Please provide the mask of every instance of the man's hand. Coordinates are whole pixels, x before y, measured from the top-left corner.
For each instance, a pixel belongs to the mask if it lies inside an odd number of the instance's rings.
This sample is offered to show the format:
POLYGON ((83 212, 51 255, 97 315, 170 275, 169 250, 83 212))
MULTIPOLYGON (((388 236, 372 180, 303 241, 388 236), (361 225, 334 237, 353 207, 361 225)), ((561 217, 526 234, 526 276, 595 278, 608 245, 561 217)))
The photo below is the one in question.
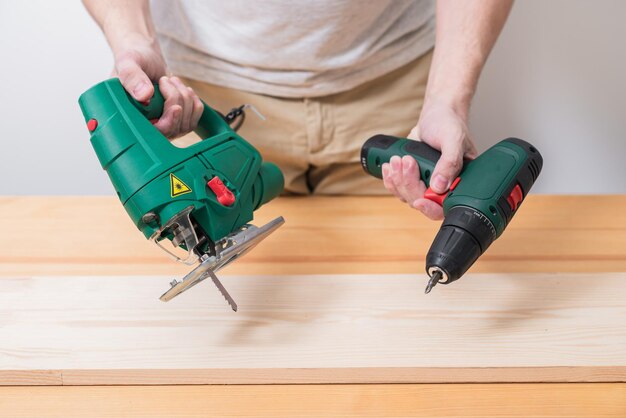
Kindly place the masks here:
MULTIPOLYGON (((441 151, 442 155, 433 172, 430 184, 433 191, 439 194, 445 193, 462 168, 463 158, 475 158, 476 150, 469 136, 467 124, 470 104, 475 91, 480 73, 511 9, 513 0, 484 0, 473 2, 460 2, 453 0, 437 0, 436 17, 436 42, 423 107, 418 123, 409 136, 410 139, 420 140, 441 151)), ((388 164, 383 165, 383 177, 385 186, 399 198, 422 212, 431 219, 441 219, 443 215, 442 207, 424 198, 425 184, 419 180, 419 171, 415 160, 410 157, 393 157, 388 164)))
POLYGON ((147 0, 83 0, 88 10, 102 29, 112 49, 115 61, 114 76, 118 76, 122 84, 132 97, 141 102, 148 102, 154 93, 153 82, 158 82, 159 88, 165 100, 163 114, 154 125, 161 132, 170 139, 183 135, 195 129, 203 111, 203 106, 199 98, 190 87, 185 86, 179 78, 167 76, 166 64, 157 42, 147 0))
POLYGON ((152 80, 158 80, 159 88, 165 100, 163 113, 154 126, 167 137, 172 139, 194 130, 202 114, 203 106, 199 98, 191 88, 184 85, 179 78, 166 76, 166 68, 164 59, 157 49, 140 41, 131 45, 131 49, 125 50, 115 55, 115 72, 125 89, 139 102, 148 102, 155 92, 152 80))
POLYGON ((191 88, 184 85, 178 77, 165 77, 165 64, 161 55, 150 48, 134 44, 134 49, 125 51, 116 56, 115 70, 123 86, 137 101, 146 102, 153 96, 154 92, 153 80, 158 80, 159 88, 165 100, 163 114, 154 125, 160 131, 168 138, 175 138, 194 130, 202 114, 203 106, 199 98, 191 88))
MULTIPOLYGON (((452 182, 458 175, 462 167, 464 158, 475 158, 477 154, 475 146, 470 139, 466 119, 463 115, 458 114, 452 107, 441 102, 431 102, 424 107, 418 123, 408 136, 410 139, 422 141, 442 152, 442 156, 436 165, 431 177, 430 186, 435 193, 442 194, 448 190, 452 182)), ((385 187, 401 200, 418 210, 431 219, 435 220, 443 218, 443 210, 441 206, 423 197, 426 187, 421 179, 418 165, 414 158, 407 156, 401 157, 393 156, 390 162, 382 165, 383 180, 385 187)))

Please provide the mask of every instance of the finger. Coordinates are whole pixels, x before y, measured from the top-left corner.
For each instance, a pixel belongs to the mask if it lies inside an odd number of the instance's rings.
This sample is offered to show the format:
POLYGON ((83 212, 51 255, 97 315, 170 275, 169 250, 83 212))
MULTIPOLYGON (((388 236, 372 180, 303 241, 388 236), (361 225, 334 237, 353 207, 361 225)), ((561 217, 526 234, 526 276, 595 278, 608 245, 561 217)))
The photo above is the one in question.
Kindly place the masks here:
POLYGON ((179 105, 172 105, 167 108, 159 119, 154 125, 162 134, 168 138, 172 138, 176 137, 179 131, 180 121, 182 114, 182 107, 179 105))
POLYGON ((412 203, 412 207, 413 207, 421 212, 431 220, 439 220, 443 219, 443 208, 434 202, 427 199, 422 198, 418 198, 412 203))
POLYGON ((163 113, 159 120, 155 125, 165 136, 171 139, 177 137, 181 131, 180 128, 182 120, 183 108, 183 101, 176 86, 171 82, 169 78, 164 76, 159 79, 159 88, 165 100, 164 103, 163 113), (173 111, 174 106, 178 110, 173 111))
POLYGON ((154 94, 154 87, 150 79, 137 63, 133 60, 127 59, 122 59, 117 65, 117 74, 122 85, 130 94, 134 99, 140 102, 148 102, 154 94))
POLYGON ((397 184, 396 185, 398 191, 404 198, 408 202, 412 202, 423 195, 424 189, 420 180, 420 176, 417 163, 413 157, 407 155, 402 157, 401 161, 402 177, 401 183, 397 184))
POLYGON ((195 93, 191 87, 187 87, 194 93, 193 110, 191 120, 191 130, 195 130, 202 115, 204 110, 204 105, 200 99, 195 93))
POLYGON ((446 142, 442 144, 441 156, 434 169, 430 186, 435 193, 442 194, 448 190, 452 182, 458 175, 462 169, 464 150, 460 142, 455 141, 453 142, 446 142))
POLYGON ((402 162, 401 157, 397 156, 392 156, 389 161, 390 169, 389 175, 390 179, 394 186, 398 194, 398 196, 403 202, 407 202, 406 198, 400 189, 400 186, 404 180, 403 181, 403 177, 402 162))
POLYGON ((383 183, 386 189, 396 196, 398 199, 403 200, 396 188, 395 185, 391 179, 391 168, 389 163, 385 163, 382 165, 383 183))
POLYGON ((465 157, 470 159, 474 159, 478 156, 478 152, 472 140, 470 139, 469 138, 466 142, 466 146, 465 157))
POLYGON ((407 138, 410 139, 418 141, 421 141, 419 129, 419 126, 416 125, 410 132, 407 138))
POLYGON ((183 113, 182 113, 180 129, 182 134, 189 132, 191 130, 194 102, 195 93, 182 83, 182 81, 177 77, 171 77, 170 80, 177 89, 182 101, 182 107, 183 113))

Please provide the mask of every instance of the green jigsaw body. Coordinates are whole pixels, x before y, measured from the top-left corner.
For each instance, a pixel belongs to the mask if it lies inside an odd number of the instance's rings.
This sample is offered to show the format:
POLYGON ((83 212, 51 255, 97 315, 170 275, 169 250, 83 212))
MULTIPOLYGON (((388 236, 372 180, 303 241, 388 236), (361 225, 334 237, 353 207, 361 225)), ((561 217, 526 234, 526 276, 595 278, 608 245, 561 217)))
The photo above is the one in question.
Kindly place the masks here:
POLYGON ((149 239, 163 224, 188 207, 193 207, 192 217, 212 241, 216 242, 251 221, 255 209, 279 195, 283 189, 283 176, 277 166, 263 161, 259 152, 231 128, 218 113, 205 104, 196 132, 202 141, 184 148, 176 147, 155 128, 149 120, 160 117, 163 107, 163 98, 155 85, 155 94, 148 105, 139 104, 125 91, 118 79, 114 78, 97 84, 80 96, 79 103, 91 133, 91 143, 103 168, 107 172, 121 202, 138 229, 149 239), (222 204, 207 183, 217 176, 234 196, 235 202, 229 205, 222 204))

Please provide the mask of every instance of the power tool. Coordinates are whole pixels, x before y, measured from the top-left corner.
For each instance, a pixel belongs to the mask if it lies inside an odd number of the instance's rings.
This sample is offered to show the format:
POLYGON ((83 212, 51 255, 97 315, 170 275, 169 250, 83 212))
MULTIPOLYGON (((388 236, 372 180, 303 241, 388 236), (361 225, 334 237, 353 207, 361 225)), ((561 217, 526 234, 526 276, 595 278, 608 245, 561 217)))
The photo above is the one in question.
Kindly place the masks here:
POLYGON ((276 165, 263 161, 259 152, 231 128, 231 124, 242 121, 246 106, 236 108, 225 116, 212 109, 203 102, 204 109, 195 132, 203 140, 184 148, 176 147, 154 127, 151 121, 160 117, 163 110, 164 100, 156 84, 154 96, 146 103, 139 103, 127 93, 116 77, 95 85, 80 96, 79 103, 89 130, 91 143, 103 168, 107 173, 120 200, 131 219, 142 233, 176 260, 190 265, 200 263, 181 280, 173 280, 169 289, 159 299, 167 301, 207 278, 211 278, 234 311, 238 306, 215 275, 217 271, 243 255, 285 222, 281 216, 261 227, 249 224, 256 209, 279 195, 284 187, 283 175, 276 165))
POLYGON ((430 177, 441 153, 423 142, 384 135, 375 135, 366 141, 361 150, 361 164, 367 173, 378 178, 382 178, 382 164, 388 162, 392 156, 412 156, 418 164, 421 179, 428 188, 423 196, 443 206, 444 220, 426 256, 426 272, 430 278, 425 293, 429 293, 437 283, 449 284, 459 279, 503 232, 517 211, 539 175, 543 165, 543 158, 537 149, 526 141, 515 138, 504 139, 471 161, 465 161, 461 172, 444 194, 436 194, 429 186, 430 177))

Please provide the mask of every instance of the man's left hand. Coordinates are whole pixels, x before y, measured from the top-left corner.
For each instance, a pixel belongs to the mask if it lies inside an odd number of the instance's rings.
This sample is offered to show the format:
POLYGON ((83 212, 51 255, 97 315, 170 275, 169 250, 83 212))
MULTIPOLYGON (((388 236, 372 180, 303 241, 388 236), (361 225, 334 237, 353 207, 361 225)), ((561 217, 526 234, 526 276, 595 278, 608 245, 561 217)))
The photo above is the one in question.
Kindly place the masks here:
MULTIPOLYGON (((470 138, 467 122, 467 112, 457 110, 452 106, 442 101, 431 100, 424 106, 417 124, 410 133, 408 138, 424 142, 436 149, 441 151, 441 157, 437 163, 431 177, 430 186, 434 192, 441 194, 445 193, 462 169, 464 159, 474 159, 477 155, 476 149, 470 138)), ((409 156, 400 157, 395 155, 382 168, 384 186, 403 202, 420 211, 429 218, 435 220, 443 218, 443 208, 434 202, 423 198, 426 186, 420 179, 419 167, 415 159, 409 156)))

